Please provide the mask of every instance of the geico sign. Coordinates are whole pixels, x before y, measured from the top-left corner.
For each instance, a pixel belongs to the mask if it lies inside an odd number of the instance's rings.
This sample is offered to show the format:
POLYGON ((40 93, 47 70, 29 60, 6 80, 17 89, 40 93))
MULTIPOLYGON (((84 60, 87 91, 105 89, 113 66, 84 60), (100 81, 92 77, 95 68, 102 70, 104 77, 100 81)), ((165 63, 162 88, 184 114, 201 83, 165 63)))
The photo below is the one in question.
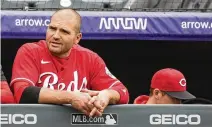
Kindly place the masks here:
POLYGON ((200 115, 196 114, 189 114, 191 115, 181 114, 176 115, 170 114, 152 114, 151 116, 150 114, 149 120, 150 124, 155 125, 176 125, 174 124, 181 125, 199 125, 201 123, 201 119, 200 115))
POLYGON ((36 114, 0 114, 1 118, 0 116, 1 124, 36 124, 37 122, 37 118, 36 114))

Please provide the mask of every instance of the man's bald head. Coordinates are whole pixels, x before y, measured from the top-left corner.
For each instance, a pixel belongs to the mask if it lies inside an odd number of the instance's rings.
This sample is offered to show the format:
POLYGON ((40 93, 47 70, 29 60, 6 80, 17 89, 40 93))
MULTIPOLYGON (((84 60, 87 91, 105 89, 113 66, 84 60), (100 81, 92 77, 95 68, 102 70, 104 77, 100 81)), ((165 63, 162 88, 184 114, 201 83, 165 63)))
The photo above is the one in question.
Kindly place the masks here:
POLYGON ((76 20, 74 21, 76 25, 75 29, 76 33, 80 33, 81 23, 81 16, 79 15, 80 14, 75 11, 76 10, 69 9, 62 9, 57 11, 52 15, 51 19, 52 21, 52 18, 56 17, 61 19, 62 21, 62 19, 71 20, 76 20))

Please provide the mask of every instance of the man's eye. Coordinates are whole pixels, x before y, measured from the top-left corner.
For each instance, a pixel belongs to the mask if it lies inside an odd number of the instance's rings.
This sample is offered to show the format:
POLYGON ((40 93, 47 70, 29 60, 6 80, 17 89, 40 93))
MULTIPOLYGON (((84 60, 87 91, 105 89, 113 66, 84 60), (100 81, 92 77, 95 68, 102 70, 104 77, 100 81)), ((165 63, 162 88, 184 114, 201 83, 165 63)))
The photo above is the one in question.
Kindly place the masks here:
POLYGON ((65 30, 62 30, 63 33, 69 34, 71 33, 65 30))
POLYGON ((51 27, 50 25, 49 29, 53 30, 57 30, 56 29, 55 27, 51 27))

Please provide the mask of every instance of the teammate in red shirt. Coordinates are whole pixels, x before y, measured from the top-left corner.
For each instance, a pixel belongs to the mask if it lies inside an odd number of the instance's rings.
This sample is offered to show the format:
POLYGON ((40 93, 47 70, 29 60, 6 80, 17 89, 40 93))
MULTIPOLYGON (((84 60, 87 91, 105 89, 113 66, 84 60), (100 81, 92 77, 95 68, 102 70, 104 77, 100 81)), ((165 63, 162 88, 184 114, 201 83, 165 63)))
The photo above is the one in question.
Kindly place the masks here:
POLYGON ((139 96, 134 100, 134 104, 180 104, 182 100, 192 99, 196 97, 186 91, 186 80, 183 74, 179 71, 175 69, 169 68, 165 68, 167 69, 162 69, 156 72, 153 77, 151 81, 151 83, 150 96, 143 95, 139 96))
POLYGON ((38 42, 24 44, 18 51, 13 66, 11 86, 13 88, 15 99, 18 103, 36 103, 47 104, 45 103, 54 104, 70 104, 75 108, 84 113, 91 116, 96 115, 101 115, 103 111, 108 104, 127 104, 129 100, 129 96, 127 88, 115 77, 109 71, 101 57, 92 51, 82 47, 78 44, 83 35, 80 32, 81 17, 78 13, 70 9, 63 9, 54 13, 52 17, 46 33, 46 41, 42 40, 38 42))
POLYGON ((4 75, 4 74, 2 70, 2 66, 1 69, 1 85, 0 83, 1 91, 1 102, 0 100, 1 104, 7 104, 11 103, 11 104, 15 103, 13 95, 10 89, 7 81, 5 76, 4 75))

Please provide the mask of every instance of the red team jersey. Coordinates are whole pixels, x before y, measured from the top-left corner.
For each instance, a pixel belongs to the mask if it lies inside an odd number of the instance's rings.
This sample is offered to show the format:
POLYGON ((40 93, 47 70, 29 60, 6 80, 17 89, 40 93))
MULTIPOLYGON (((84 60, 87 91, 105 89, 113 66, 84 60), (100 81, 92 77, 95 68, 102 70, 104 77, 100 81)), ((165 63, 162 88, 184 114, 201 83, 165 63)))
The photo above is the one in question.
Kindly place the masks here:
POLYGON ((149 96, 145 95, 141 95, 139 96, 134 100, 133 104, 146 104, 149 98, 149 96))
POLYGON ((13 86, 14 82, 23 81, 28 82, 29 85, 33 85, 38 87, 42 87, 49 88, 55 90, 79 91, 86 88, 93 90, 113 89, 119 92, 121 97, 119 103, 128 103, 129 97, 128 91, 124 85, 110 73, 103 60, 95 53, 88 49, 84 48, 79 45, 75 45, 72 47, 70 55, 66 58, 59 58, 52 55, 49 51, 45 41, 41 39, 41 41, 33 43, 26 43, 19 49, 14 62, 12 75, 11 86, 15 89, 13 90, 19 91, 15 97, 18 102, 23 91, 25 87, 19 88, 19 86, 13 86))
POLYGON ((2 68, 0 65, 1 73, 1 80, 0 84, 1 96, 0 103, 2 104, 15 103, 14 98, 9 86, 5 76, 4 75, 3 70, 2 72, 2 68))

